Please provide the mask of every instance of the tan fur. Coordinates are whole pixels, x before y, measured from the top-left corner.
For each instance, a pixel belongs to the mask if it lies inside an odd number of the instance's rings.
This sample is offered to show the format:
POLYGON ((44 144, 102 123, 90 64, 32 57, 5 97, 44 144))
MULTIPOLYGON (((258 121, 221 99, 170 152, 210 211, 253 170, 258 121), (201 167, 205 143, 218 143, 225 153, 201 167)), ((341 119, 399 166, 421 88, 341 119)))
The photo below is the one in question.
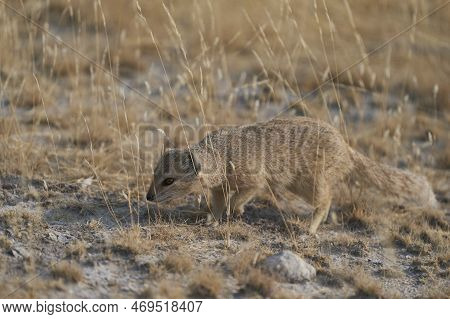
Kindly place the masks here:
POLYGON ((211 217, 218 222, 227 208, 242 213, 245 204, 260 192, 269 190, 276 197, 289 192, 296 194, 314 207, 314 216, 309 229, 310 233, 315 233, 320 223, 326 219, 331 205, 332 191, 344 178, 355 175, 361 181, 375 187, 383 193, 407 199, 421 205, 437 206, 432 189, 425 178, 417 175, 375 162, 351 148, 335 128, 326 123, 305 117, 290 119, 275 119, 267 122, 215 131, 209 134, 197 144, 183 150, 170 150, 164 153, 154 172, 154 180, 147 196, 149 200, 164 201, 196 192, 209 192, 211 217), (162 182, 168 178, 175 180, 172 184, 164 186, 162 182))

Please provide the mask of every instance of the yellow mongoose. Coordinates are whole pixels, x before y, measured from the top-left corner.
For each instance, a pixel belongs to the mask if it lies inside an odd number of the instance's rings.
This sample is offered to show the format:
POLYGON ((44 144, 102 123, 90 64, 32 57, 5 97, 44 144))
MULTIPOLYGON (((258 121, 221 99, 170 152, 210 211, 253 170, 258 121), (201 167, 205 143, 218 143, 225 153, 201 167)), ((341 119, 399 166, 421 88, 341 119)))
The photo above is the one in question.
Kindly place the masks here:
POLYGON ((413 173, 378 163, 352 149, 337 130, 329 124, 309 118, 299 117, 291 119, 275 119, 267 122, 220 130, 209 133, 203 140, 187 149, 169 149, 163 154, 154 171, 154 179, 147 195, 147 200, 161 202, 196 192, 209 191, 211 217, 218 222, 227 208, 242 213, 245 204, 260 191, 269 189, 275 195, 291 192, 301 197, 315 209, 309 232, 314 234, 321 222, 327 218, 332 198, 331 191, 338 183, 351 174, 357 176, 361 182, 370 184, 384 193, 406 199, 420 205, 431 206, 437 205, 433 192, 426 179, 413 173))

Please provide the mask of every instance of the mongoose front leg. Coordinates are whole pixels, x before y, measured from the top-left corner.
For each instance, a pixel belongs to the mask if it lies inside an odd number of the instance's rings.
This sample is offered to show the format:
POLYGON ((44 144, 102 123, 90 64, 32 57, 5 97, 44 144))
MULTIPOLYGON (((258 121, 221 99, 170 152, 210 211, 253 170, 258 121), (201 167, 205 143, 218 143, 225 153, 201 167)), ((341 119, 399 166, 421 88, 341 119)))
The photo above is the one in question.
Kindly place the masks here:
POLYGON ((245 188, 235 192, 232 197, 231 200, 231 209, 239 215, 242 215, 244 212, 244 207, 254 196, 256 192, 257 191, 253 188, 245 188))
POLYGON ((329 196, 323 196, 319 199, 317 200, 316 209, 315 207, 313 219, 310 226, 309 231, 310 234, 315 234, 320 224, 324 221, 328 214, 331 204, 331 198, 332 197, 327 194, 329 196))
POLYGON ((218 188, 220 189, 215 189, 210 191, 210 196, 211 214, 208 215, 207 220, 208 224, 216 224, 220 221, 224 211, 226 207, 225 198, 222 188, 218 188))
POLYGON ((314 211, 313 219, 310 226, 309 231, 310 234, 315 234, 320 224, 325 220, 328 215, 331 204, 331 198, 332 198, 327 181, 323 177, 319 176, 314 179, 313 185, 314 185, 312 194, 310 194, 314 211))

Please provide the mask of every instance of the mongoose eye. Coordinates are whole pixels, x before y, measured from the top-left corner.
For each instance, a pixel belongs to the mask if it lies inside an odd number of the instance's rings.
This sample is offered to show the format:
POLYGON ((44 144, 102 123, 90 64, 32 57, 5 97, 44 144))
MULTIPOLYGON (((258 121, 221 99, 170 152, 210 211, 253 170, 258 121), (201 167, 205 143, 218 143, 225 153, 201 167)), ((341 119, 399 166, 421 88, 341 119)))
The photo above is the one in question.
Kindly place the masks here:
POLYGON ((174 179, 172 178, 166 178, 162 183, 163 186, 167 186, 171 185, 174 181, 174 179))

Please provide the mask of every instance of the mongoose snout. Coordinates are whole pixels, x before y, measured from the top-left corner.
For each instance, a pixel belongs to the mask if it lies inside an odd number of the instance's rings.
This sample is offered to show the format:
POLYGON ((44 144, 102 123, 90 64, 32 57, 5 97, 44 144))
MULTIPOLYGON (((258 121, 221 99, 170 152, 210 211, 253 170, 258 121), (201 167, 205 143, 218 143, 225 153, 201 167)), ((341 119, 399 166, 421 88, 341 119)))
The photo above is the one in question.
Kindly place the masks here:
MULTIPOLYGON (((158 201, 156 195, 155 187, 156 186, 152 185, 149 190, 146 196, 146 199, 149 201, 158 201)), ((161 181, 161 186, 164 187, 165 187, 169 186, 175 182, 175 179, 170 177, 163 179, 162 183, 161 181)))
POLYGON ((147 195, 147 200, 161 202, 185 196, 191 193, 207 194, 210 212, 209 218, 219 222, 225 211, 243 212, 245 204, 262 191, 270 190, 275 199, 289 193, 299 196, 313 207, 314 214, 309 230, 312 234, 316 232, 320 223, 327 219, 332 199, 332 190, 347 177, 357 177, 360 182, 374 187, 384 194, 407 200, 418 205, 438 206, 433 191, 424 177, 386 165, 377 163, 350 147, 336 128, 324 122, 304 117, 297 117, 290 119, 276 119, 266 122, 215 131, 208 134, 203 140, 187 149, 170 149, 163 154, 154 171, 154 178, 147 195))
POLYGON ((146 196, 147 201, 151 201, 151 202, 155 201, 155 195, 149 191, 146 196))

